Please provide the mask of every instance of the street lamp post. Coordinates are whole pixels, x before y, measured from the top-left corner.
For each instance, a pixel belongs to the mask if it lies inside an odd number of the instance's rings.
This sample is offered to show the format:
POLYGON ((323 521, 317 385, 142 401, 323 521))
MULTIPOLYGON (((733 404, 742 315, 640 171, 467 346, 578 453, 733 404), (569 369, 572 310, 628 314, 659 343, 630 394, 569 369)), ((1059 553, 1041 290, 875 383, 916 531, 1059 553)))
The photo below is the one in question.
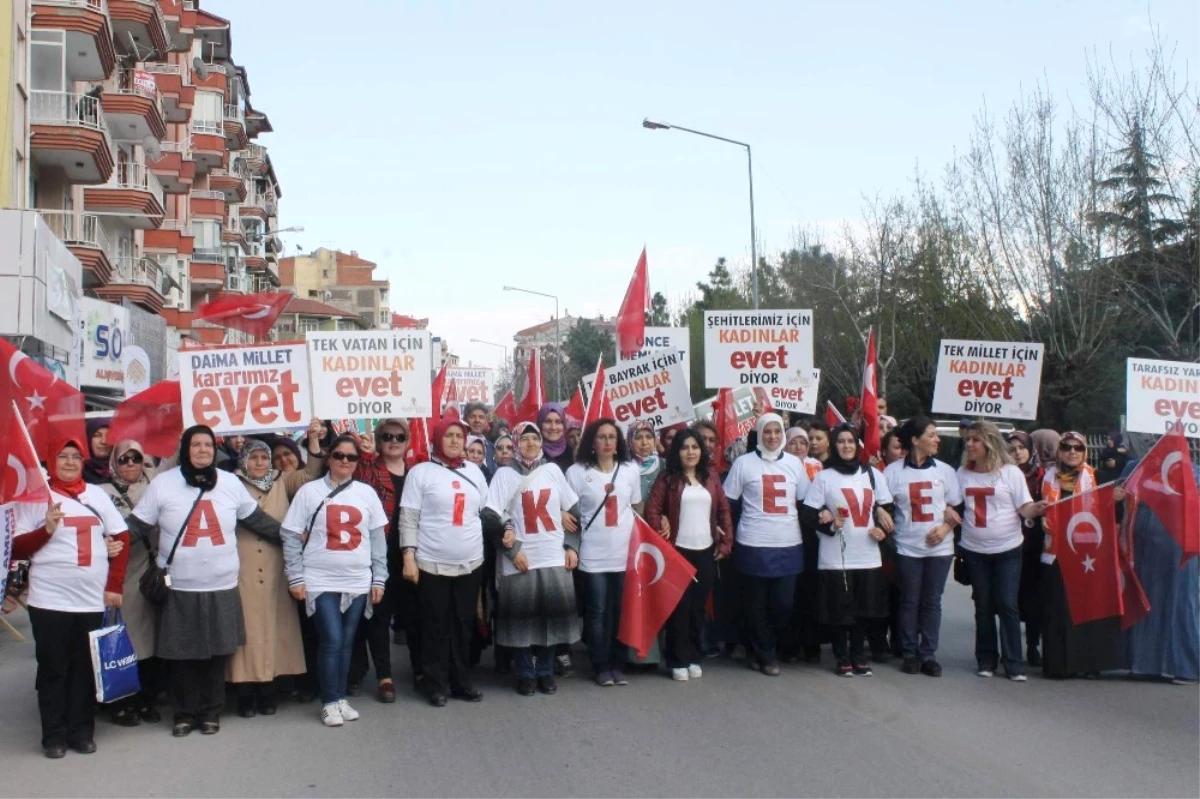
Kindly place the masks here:
POLYGON ((645 118, 642 123, 643 127, 650 130, 677 130, 737 145, 745 148, 747 155, 749 186, 750 224, 752 261, 752 297, 754 309, 759 309, 758 265, 755 217, 751 146, 747 143, 693 129, 645 118))
POLYGON ((490 346, 502 348, 504 352, 504 358, 503 362, 507 367, 507 351, 508 349, 506 345, 474 338, 469 339, 473 343, 478 343, 490 346))
POLYGON ((555 329, 556 351, 556 382, 557 386, 556 399, 562 399, 562 367, 561 335, 559 308, 559 298, 555 295, 517 287, 505 285, 502 290, 520 292, 553 299, 555 303, 555 329))

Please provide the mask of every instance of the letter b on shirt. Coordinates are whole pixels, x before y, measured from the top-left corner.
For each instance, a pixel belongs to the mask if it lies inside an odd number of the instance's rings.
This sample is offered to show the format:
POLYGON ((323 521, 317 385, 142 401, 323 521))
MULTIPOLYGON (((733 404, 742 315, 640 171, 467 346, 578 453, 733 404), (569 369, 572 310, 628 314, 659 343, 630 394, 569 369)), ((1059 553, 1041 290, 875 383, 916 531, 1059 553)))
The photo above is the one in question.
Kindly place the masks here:
POLYGON ((327 505, 326 510, 326 529, 327 549, 333 551, 352 551, 358 548, 362 539, 362 534, 359 527, 363 519, 363 513, 356 507, 344 505, 327 505))

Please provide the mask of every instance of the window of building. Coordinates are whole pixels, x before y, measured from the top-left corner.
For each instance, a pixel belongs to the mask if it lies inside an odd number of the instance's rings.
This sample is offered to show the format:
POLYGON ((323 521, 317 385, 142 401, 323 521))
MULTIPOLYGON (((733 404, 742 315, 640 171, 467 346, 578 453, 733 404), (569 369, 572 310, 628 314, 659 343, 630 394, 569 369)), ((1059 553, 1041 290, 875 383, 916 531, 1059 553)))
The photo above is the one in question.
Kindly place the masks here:
POLYGON ((320 330, 321 320, 316 318, 308 317, 300 317, 299 319, 298 328, 299 332, 318 331, 320 330))
POLYGON ((34 30, 32 34, 31 49, 31 86, 33 90, 61 92, 66 91, 65 31, 60 30, 34 30))
POLYGON ((205 133, 222 134, 224 114, 223 103, 223 97, 220 93, 196 90, 195 95, 194 106, 192 112, 192 126, 195 131, 205 133))
POLYGON ((194 249, 199 252, 203 252, 210 255, 221 252, 222 248, 221 238, 222 224, 217 220, 197 219, 192 221, 192 234, 194 238, 194 249))

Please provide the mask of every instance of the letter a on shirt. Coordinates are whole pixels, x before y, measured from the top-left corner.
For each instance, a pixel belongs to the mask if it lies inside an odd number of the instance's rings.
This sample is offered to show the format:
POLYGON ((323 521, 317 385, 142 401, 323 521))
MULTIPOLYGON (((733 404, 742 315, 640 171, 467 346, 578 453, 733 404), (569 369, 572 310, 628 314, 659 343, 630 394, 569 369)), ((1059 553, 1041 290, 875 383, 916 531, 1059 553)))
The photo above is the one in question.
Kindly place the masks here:
POLYGON ((213 546, 223 546, 225 542, 217 515, 210 500, 204 498, 198 504, 187 525, 185 536, 180 546, 187 548, 196 547, 200 538, 208 538, 213 546))

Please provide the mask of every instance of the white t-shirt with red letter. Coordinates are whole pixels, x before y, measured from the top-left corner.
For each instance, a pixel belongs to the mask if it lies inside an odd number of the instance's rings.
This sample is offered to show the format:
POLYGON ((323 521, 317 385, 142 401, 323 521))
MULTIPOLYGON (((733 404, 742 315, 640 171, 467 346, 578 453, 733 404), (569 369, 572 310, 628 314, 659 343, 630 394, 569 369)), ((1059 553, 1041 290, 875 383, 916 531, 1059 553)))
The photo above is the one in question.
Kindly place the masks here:
MULTIPOLYGON (((564 533, 562 526, 562 513, 579 502, 579 498, 569 485, 563 472, 552 464, 545 464, 528 475, 522 475, 511 467, 501 468, 494 476, 489 492, 486 506, 511 523, 517 540, 521 545, 520 552, 526 555, 530 569, 565 566, 564 533)), ((508 558, 504 556, 502 575, 509 576, 519 572, 508 558)))
POLYGON ((729 500, 742 500, 742 508, 736 536, 736 543, 743 546, 779 548, 799 545, 802 541, 796 503, 803 501, 811 485, 804 464, 794 455, 785 452, 775 461, 766 460, 755 451, 737 458, 724 482, 724 489, 729 500))
POLYGON ((958 471, 957 476, 965 505, 963 516, 961 545, 966 550, 982 554, 994 554, 1009 551, 1023 544, 1022 519, 1018 509, 1033 501, 1023 474, 1015 465, 1005 464, 998 471, 982 473, 961 467, 958 471))
POLYGON ((613 472, 604 473, 595 468, 577 464, 571 465, 566 474, 567 483, 579 498, 581 546, 580 567, 583 571, 593 573, 622 572, 626 570, 629 545, 634 523, 633 505, 642 502, 641 483, 638 469, 633 463, 623 463, 615 469, 615 483, 613 472), (611 484, 613 490, 606 495, 606 490, 611 484))
MULTIPOLYGON (((127 526, 107 494, 100 487, 88 484, 78 500, 56 492, 51 492, 51 502, 61 504, 65 516, 47 542, 30 558, 29 605, 40 609, 70 612, 102 612, 104 608, 104 590, 108 579, 109 561, 104 538, 126 532, 127 526)), ((16 537, 44 528, 47 510, 46 502, 21 503, 15 506, 16 537)))
POLYGON ((416 556, 419 561, 441 564, 465 566, 484 558, 482 530, 480 513, 487 499, 487 481, 477 465, 466 461, 456 471, 434 462, 425 462, 414 467, 408 472, 400 502, 401 507, 420 511, 416 556))
POLYGON ((929 532, 943 523, 946 507, 956 506, 963 501, 955 472, 947 463, 934 459, 930 465, 914 469, 904 458, 887 466, 883 473, 894 500, 895 540, 898 554, 916 558, 953 555, 953 537, 949 535, 936 547, 926 545, 926 537, 929 532))
POLYGON ((818 570, 831 570, 879 568, 883 565, 878 544, 869 534, 869 529, 876 526, 875 505, 892 503, 892 496, 882 475, 872 469, 873 474, 865 470, 849 475, 830 469, 823 469, 815 478, 805 500, 805 505, 818 510, 825 509, 844 520, 840 533, 831 536, 818 534, 819 549, 818 570))
POLYGON ((315 593, 330 592, 357 594, 366 593, 372 584, 371 530, 386 527, 387 518, 376 492, 364 483, 356 481, 327 501, 332 490, 326 480, 306 483, 297 493, 281 526, 291 533, 303 535, 311 518, 313 522, 307 543, 303 550, 303 582, 307 591, 315 593))

